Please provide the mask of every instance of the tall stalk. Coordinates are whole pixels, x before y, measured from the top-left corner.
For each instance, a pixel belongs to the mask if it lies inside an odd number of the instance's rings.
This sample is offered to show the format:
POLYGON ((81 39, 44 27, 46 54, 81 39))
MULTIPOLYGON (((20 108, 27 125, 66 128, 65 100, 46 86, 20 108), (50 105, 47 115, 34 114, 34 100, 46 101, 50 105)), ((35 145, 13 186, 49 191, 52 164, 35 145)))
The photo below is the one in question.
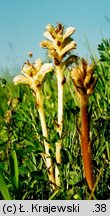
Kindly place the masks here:
MULTIPOLYGON (((43 102, 42 95, 40 87, 37 89, 36 100, 36 104, 38 111, 41 124, 43 136, 47 139, 48 139, 48 133, 46 124, 44 111, 43 102)), ((55 189, 55 181, 54 172, 52 159, 50 153, 51 145, 45 140, 44 139, 45 155, 46 164, 48 172, 49 180, 51 184, 51 186, 53 189, 54 191, 55 189)))
POLYGON ((63 125, 63 93, 64 89, 63 85, 64 87, 63 81, 64 77, 63 79, 63 72, 60 68, 60 66, 58 67, 56 67, 57 74, 58 84, 58 127, 57 129, 58 131, 60 139, 62 135, 63 125))
POLYGON ((46 32, 44 32, 44 36, 49 40, 45 40, 41 42, 41 46, 48 49, 48 56, 53 59, 55 68, 55 73, 57 78, 58 88, 58 114, 57 131, 59 135, 59 139, 57 143, 56 144, 56 157, 55 176, 55 181, 57 186, 59 187, 60 185, 60 174, 58 166, 61 164, 61 155, 62 141, 63 121, 63 96, 64 76, 64 71, 67 65, 70 64, 70 57, 69 57, 66 59, 64 59, 65 57, 71 50, 76 48, 76 44, 70 36, 74 33, 75 29, 72 27, 67 28, 64 32, 64 26, 60 23, 54 28, 52 25, 48 24, 46 28, 46 32))
POLYGON ((95 87, 96 79, 93 74, 94 70, 94 65, 88 65, 86 61, 83 59, 81 59, 78 66, 75 69, 74 67, 71 74, 73 82, 75 86, 76 90, 79 100, 80 105, 81 123, 80 137, 82 156, 83 166, 84 172, 84 176, 86 179, 89 189, 92 190, 94 186, 94 181, 92 165, 92 154, 91 150, 89 133, 90 133, 89 123, 88 114, 88 109, 87 104, 88 106, 88 100, 89 96, 93 93, 94 87, 95 87))
POLYGON ((87 181, 88 185, 91 191, 93 189, 94 183, 93 173, 92 166, 92 157, 90 144, 89 129, 88 112, 88 110, 87 105, 82 105, 80 106, 81 120, 81 133, 80 137, 81 141, 81 145, 82 157, 84 169, 84 175, 87 181))
POLYGON ((56 66, 57 79, 58 87, 58 118, 57 131, 59 134, 59 140, 56 144, 56 160, 55 173, 55 177, 56 185, 59 186, 60 186, 60 174, 59 170, 58 165, 61 164, 62 161, 61 156, 62 140, 62 136, 63 124, 63 92, 64 88, 63 85, 64 87, 63 80, 63 72, 61 68, 59 67, 61 66, 56 66))

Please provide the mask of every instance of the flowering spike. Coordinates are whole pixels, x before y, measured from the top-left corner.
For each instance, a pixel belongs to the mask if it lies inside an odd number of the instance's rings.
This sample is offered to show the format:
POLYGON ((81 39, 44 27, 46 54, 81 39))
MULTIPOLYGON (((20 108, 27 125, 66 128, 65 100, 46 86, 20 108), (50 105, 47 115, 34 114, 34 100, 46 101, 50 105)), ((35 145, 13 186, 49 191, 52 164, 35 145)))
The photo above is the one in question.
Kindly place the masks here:
POLYGON ((38 86, 40 86, 42 83, 44 78, 47 73, 52 71, 53 67, 54 66, 50 63, 47 63, 43 64, 41 60, 42 59, 38 59, 32 64, 28 61, 23 65, 22 72, 23 75, 20 75, 14 78, 13 80, 16 85, 22 83, 24 84, 28 84, 32 90, 34 90, 36 93, 38 86))
POLYGON ((76 44, 70 36, 75 32, 75 28, 71 27, 67 28, 65 32, 64 31, 64 26, 60 23, 58 23, 58 24, 55 28, 50 24, 49 23, 46 27, 46 32, 44 32, 44 37, 45 37, 49 40, 45 40, 40 43, 41 47, 46 48, 50 51, 52 50, 52 56, 49 51, 49 57, 52 57, 55 63, 56 60, 61 64, 63 59, 67 53, 69 53, 71 50, 76 48, 76 44), (56 54, 58 56, 56 59, 56 54))

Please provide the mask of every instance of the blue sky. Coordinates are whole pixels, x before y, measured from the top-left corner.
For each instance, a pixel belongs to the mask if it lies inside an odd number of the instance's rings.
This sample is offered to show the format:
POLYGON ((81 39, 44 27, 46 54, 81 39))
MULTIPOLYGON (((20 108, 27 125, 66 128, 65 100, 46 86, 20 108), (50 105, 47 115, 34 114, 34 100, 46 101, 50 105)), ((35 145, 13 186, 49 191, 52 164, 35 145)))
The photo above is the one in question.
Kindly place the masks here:
POLYGON ((72 26, 76 28, 73 38, 77 42, 78 46, 76 51, 80 56, 89 57, 89 52, 87 47, 86 38, 88 39, 91 49, 96 52, 97 48, 97 44, 101 43, 102 35, 106 38, 110 38, 110 25, 105 18, 106 14, 110 19, 110 0, 0 0, 0 70, 7 67, 11 68, 17 66, 22 66, 23 62, 28 59, 28 52, 32 51, 34 55, 34 58, 39 58, 37 57, 45 58, 45 50, 39 47, 39 43, 43 38, 43 33, 46 25, 49 23, 56 25, 57 22, 62 22, 65 27, 72 26))

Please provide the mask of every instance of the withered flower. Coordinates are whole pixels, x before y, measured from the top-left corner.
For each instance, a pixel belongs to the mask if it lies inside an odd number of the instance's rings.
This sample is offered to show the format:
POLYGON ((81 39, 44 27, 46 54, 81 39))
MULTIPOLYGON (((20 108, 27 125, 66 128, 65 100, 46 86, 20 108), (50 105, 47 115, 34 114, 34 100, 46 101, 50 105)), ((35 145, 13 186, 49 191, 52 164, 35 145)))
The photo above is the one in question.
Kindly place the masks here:
POLYGON ((83 59, 81 59, 79 63, 76 67, 72 69, 71 74, 72 79, 75 86, 78 97, 79 97, 80 103, 85 104, 87 104, 89 96, 92 94, 96 83, 97 79, 94 75, 95 64, 94 63, 90 65, 83 59))

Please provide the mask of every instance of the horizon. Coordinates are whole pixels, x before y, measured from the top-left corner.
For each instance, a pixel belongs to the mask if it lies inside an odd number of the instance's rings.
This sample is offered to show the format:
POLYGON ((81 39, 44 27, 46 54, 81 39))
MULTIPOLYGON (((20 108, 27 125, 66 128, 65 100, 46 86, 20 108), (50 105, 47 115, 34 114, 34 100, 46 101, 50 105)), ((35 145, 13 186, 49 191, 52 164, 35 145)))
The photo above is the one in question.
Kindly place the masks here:
POLYGON ((6 68, 13 71, 12 69, 17 68, 21 68, 23 63, 28 59, 29 59, 28 54, 29 50, 33 52, 34 59, 39 58, 45 59, 46 53, 44 49, 40 48, 39 44, 43 39, 43 34, 45 30, 45 26, 49 23, 55 26, 57 22, 61 22, 66 27, 72 26, 76 28, 76 32, 72 36, 77 44, 77 48, 75 51, 75 53, 82 57, 89 59, 91 49, 92 54, 98 54, 97 49, 98 44, 100 44, 103 38, 109 38, 110 26, 109 14, 110 14, 110 0, 101 1, 97 0, 97 1, 84 0, 83 2, 80 0, 77 1, 71 0, 66 1, 62 0, 60 2, 57 0, 54 3, 50 0, 45 1, 45 0, 38 1, 34 0, 28 0, 28 2, 25 0, 11 0, 7 4, 6 1, 0 0, 0 25, 1 29, 0 52, 0 73, 6 68))

